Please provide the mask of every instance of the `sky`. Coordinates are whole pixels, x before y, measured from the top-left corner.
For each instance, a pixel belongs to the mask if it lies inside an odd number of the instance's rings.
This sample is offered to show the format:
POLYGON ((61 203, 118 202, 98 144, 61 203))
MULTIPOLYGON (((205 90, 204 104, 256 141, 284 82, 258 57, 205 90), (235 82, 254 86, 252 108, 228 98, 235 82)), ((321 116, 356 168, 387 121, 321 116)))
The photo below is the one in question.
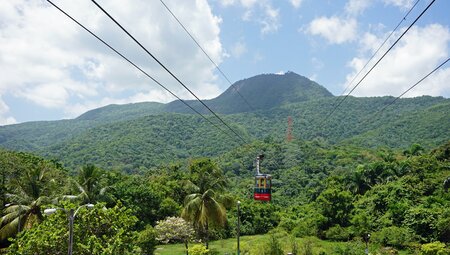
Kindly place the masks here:
MULTIPOLYGON (((367 68, 355 79, 356 75, 411 8, 417 0, 162 0, 178 18, 229 79, 234 82, 263 73, 283 73, 292 71, 316 81, 335 95, 344 95, 349 84, 353 86, 367 72, 367 68)), ((0 126, 31 121, 74 118, 89 110, 111 104, 121 104, 150 101, 167 103, 176 99, 118 56, 44 0, 1 0, 0 5, 0 126)), ((231 86, 165 8, 160 0, 96 0, 101 5, 198 96, 203 99, 214 98, 231 86)), ((387 95, 398 96, 449 57, 450 43, 450 0, 436 0, 429 9, 375 68, 351 95, 361 97, 382 96, 387 95)), ((129 38, 89 0, 53 0, 53 2, 114 47, 181 98, 192 99, 191 95, 129 38)), ((425 95, 450 97, 450 62, 404 96, 411 97, 425 95)), ((432 0, 420 0, 368 65, 369 69, 420 14, 432 0)))

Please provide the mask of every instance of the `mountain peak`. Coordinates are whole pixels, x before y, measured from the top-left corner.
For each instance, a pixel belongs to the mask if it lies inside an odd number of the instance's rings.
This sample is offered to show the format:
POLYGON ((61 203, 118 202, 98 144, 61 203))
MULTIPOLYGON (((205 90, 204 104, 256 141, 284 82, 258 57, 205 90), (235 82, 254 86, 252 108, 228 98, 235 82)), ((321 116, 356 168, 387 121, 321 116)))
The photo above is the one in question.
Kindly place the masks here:
POLYGON ((245 103, 237 92, 243 96, 254 109, 268 109, 288 103, 301 102, 320 98, 334 96, 322 86, 311 80, 292 71, 283 73, 271 74, 262 74, 236 82, 223 93, 210 102, 222 106, 221 112, 226 113, 245 111, 250 111, 249 106, 245 103))
MULTIPOLYGON (((238 81, 231 86, 224 92, 216 98, 209 100, 205 100, 208 105, 217 112, 227 114, 232 113, 247 112, 253 110, 263 110, 268 109, 289 103, 301 102, 326 97, 334 96, 322 86, 311 80, 292 71, 275 74, 274 73, 262 74, 238 81), (242 97, 250 104, 247 104, 242 97)), ((184 112, 191 111, 178 100, 168 104, 168 111, 184 112)), ((204 107, 200 107, 199 103, 194 101, 189 104, 201 112, 205 112, 204 107)))

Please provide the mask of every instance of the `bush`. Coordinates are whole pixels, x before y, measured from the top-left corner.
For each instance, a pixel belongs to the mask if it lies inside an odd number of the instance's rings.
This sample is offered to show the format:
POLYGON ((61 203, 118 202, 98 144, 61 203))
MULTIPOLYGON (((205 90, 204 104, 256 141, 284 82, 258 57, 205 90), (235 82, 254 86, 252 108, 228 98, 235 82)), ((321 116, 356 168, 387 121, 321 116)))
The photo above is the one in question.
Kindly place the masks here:
POLYGON ((421 246, 421 255, 448 255, 450 254, 450 250, 445 248, 445 244, 440 242, 434 242, 430 243, 424 244, 421 246))
POLYGON ((344 255, 359 255, 364 254, 365 248, 365 246, 361 243, 347 242, 343 247, 339 246, 335 247, 333 254, 344 255))
POLYGON ((194 245, 188 249, 188 253, 191 255, 208 255, 209 251, 203 244, 198 244, 194 245))
POLYGON ((317 235, 317 233, 318 229, 312 226, 308 228, 307 224, 301 222, 292 230, 292 234, 297 237, 318 236, 317 235))
POLYGON ((384 246, 390 246, 402 249, 407 247, 411 245, 411 244, 416 238, 415 234, 411 230, 407 228, 398 227, 394 226, 384 228, 377 232, 373 233, 373 240, 378 243, 384 246))
POLYGON ((137 244, 141 249, 141 254, 153 254, 156 248, 157 243, 156 236, 157 236, 156 232, 151 225, 147 225, 145 229, 143 231, 139 232, 137 239, 137 244))
POLYGON ((336 241, 348 241, 351 237, 351 233, 348 228, 344 228, 339 225, 335 225, 327 230, 325 233, 325 237, 328 239, 336 241))
POLYGON ((301 254, 307 255, 311 255, 313 254, 312 250, 313 248, 313 244, 311 240, 306 240, 303 244, 302 251, 303 253, 301 254))
POLYGON ((275 232, 272 231, 269 236, 269 238, 267 242, 265 244, 262 251, 262 254, 260 250, 260 254, 269 255, 283 255, 284 253, 282 247, 281 249, 281 244, 278 239, 278 238, 275 233, 275 232))

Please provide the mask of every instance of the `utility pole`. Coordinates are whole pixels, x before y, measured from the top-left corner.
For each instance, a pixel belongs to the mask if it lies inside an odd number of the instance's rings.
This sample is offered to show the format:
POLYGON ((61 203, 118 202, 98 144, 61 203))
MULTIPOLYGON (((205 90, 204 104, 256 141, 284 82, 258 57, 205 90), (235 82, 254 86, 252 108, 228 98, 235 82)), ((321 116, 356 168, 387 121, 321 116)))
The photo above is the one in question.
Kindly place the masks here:
POLYGON ((240 203, 242 202, 238 201, 237 202, 237 255, 240 255, 240 203))
POLYGON ((292 123, 293 125, 292 117, 290 116, 288 116, 288 123, 287 130, 286 141, 288 142, 292 141, 293 138, 292 133, 292 123))

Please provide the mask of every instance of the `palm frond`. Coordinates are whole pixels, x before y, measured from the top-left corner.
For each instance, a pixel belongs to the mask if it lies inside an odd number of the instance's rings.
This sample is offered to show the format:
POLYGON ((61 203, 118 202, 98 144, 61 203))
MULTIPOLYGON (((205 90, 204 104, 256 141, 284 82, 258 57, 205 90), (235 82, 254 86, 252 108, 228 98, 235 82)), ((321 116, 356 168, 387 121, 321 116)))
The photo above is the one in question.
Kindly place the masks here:
POLYGON ((16 218, 8 224, 4 225, 0 228, 0 240, 5 240, 10 237, 12 237, 18 233, 19 219, 20 218, 16 218))

